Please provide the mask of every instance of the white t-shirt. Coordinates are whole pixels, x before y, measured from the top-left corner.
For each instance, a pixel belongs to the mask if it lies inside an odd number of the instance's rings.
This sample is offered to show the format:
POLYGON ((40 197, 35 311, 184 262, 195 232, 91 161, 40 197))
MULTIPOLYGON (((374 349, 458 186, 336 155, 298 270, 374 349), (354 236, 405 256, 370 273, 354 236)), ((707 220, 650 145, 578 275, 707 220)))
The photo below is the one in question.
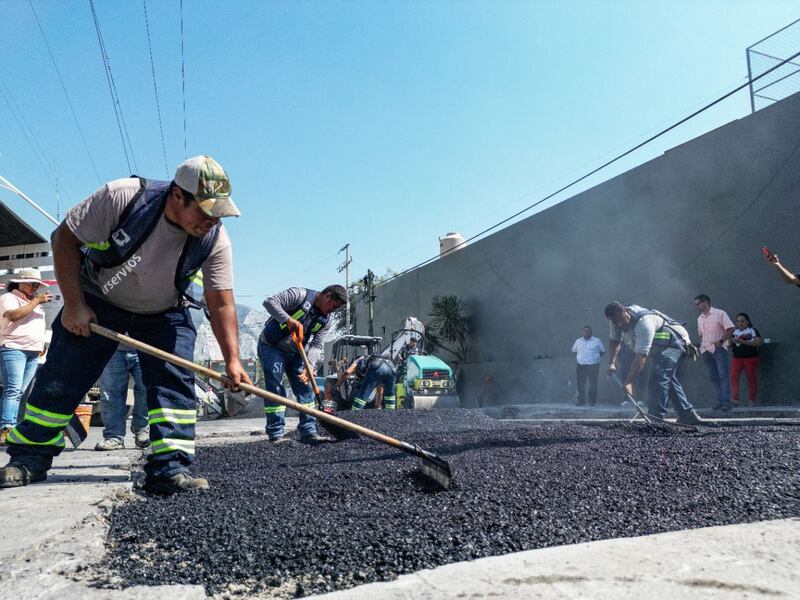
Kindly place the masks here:
MULTIPOLYGON (((104 299, 114 305, 134 313, 158 313, 175 306, 180 297, 174 283, 176 269, 188 235, 183 229, 169 223, 163 214, 153 231, 126 263, 112 269, 100 269, 98 280, 104 299)), ((110 182, 68 211, 65 221, 72 233, 83 243, 102 242, 108 240, 111 232, 116 226, 123 211, 140 189, 140 180, 135 177, 110 182)), ((221 226, 211 253, 202 266, 204 288, 214 290, 228 290, 233 288, 232 254, 231 243, 225 228, 221 226)))
POLYGON ((0 346, 20 350, 41 352, 44 347, 46 325, 44 308, 40 305, 35 308, 25 317, 14 322, 4 316, 6 312, 15 310, 24 306, 30 302, 22 293, 17 290, 0 295, 0 346))

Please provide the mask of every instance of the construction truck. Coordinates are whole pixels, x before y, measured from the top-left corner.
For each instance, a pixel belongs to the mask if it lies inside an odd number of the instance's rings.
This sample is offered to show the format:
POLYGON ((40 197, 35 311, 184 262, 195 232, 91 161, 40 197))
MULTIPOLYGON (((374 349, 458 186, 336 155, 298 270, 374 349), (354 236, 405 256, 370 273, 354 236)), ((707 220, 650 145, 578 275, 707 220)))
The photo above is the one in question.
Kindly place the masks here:
POLYGON ((425 326, 415 317, 407 317, 402 327, 393 333, 390 345, 385 352, 391 356, 397 366, 396 394, 398 407, 417 409, 444 408, 456 408, 460 406, 460 400, 457 393, 452 369, 439 357, 429 354, 425 340, 425 326), (412 340, 416 341, 415 353, 406 353, 408 343, 412 340))

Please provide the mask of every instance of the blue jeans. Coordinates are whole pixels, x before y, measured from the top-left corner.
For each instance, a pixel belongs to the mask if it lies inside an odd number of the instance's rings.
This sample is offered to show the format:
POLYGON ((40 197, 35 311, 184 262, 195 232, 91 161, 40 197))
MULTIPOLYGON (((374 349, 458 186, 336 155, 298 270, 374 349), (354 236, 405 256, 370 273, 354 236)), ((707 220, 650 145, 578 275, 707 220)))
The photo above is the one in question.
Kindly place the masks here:
POLYGON ((672 401, 674 409, 678 415, 685 414, 693 409, 680 382, 677 377, 677 370, 685 355, 682 351, 672 348, 667 348, 652 357, 651 372, 648 382, 649 394, 648 411, 662 417, 666 412, 668 401, 672 401))
MULTIPOLYGON (((53 334, 47 360, 40 370, 28 402, 24 420, 11 431, 8 438, 8 452, 13 458, 38 470, 50 469, 53 460, 65 447, 63 432, 73 413, 117 349, 117 342, 98 335, 87 337, 75 335, 63 329, 60 312, 52 324, 53 334)), ((194 459, 194 439, 196 415, 196 401, 193 372, 142 353, 140 360, 143 381, 147 389, 148 416, 152 450, 143 469, 149 477, 167 477, 188 470, 194 459)), ((99 324, 115 331, 128 332, 131 337, 188 360, 193 360, 196 331, 188 308, 176 308, 154 314, 139 314, 126 311, 90 294, 86 294, 86 302, 96 314, 99 324)))
POLYGON ((730 354, 724 347, 717 345, 714 352, 703 352, 701 356, 715 390, 718 404, 730 406, 731 402, 730 373, 730 365, 731 361, 730 354))
MULTIPOLYGON (((284 374, 287 376, 292 390, 298 402, 314 409, 315 402, 311 385, 301 382, 299 375, 304 369, 304 364, 301 356, 297 353, 284 352, 273 346, 259 341, 258 348, 258 354, 264 375, 264 386, 267 391, 282 396, 286 396, 283 380, 284 374)), ((264 399, 264 408, 266 416, 266 431, 270 439, 275 439, 283 436, 285 432, 285 406, 264 399)), ((316 435, 316 418, 300 412, 298 430, 302 437, 316 435)))
POLYGON ((36 373, 38 362, 39 352, 0 347, 0 371, 3 381, 2 406, 2 415, 0 419, 0 428, 11 428, 16 425, 20 399, 36 373))
POLYGON ((103 437, 107 439, 111 438, 124 439, 127 414, 127 395, 129 376, 133 376, 134 384, 134 401, 131 430, 135 433, 146 428, 148 424, 147 395, 147 389, 142 379, 142 373, 138 355, 135 350, 117 350, 107 364, 100 378, 100 402, 101 414, 104 426, 103 437))

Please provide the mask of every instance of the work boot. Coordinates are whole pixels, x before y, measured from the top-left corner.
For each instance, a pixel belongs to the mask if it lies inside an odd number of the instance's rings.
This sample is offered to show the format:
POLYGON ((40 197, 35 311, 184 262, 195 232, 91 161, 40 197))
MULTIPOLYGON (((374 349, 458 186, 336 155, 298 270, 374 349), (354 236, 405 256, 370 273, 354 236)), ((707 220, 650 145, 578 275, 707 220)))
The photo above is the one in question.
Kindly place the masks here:
POLYGON ((6 445, 6 442, 7 438, 11 431, 11 428, 3 428, 1 429, 0 430, 0 446, 5 445, 6 445))
POLYGON ((696 425, 702 425, 707 424, 707 421, 698 416, 694 410, 689 410, 680 414, 676 420, 676 423, 680 425, 687 425, 691 426, 696 425))
POLYGON ((101 441, 97 443, 94 449, 97 451, 107 451, 124 450, 125 448, 123 440, 116 438, 106 438, 101 441))
POLYGON ((151 442, 150 439, 149 432, 146 428, 138 431, 134 432, 135 439, 135 443, 136 447, 141 448, 145 448, 149 447, 151 442))
POLYGON ((26 464, 18 460, 12 458, 10 462, 0 470, 0 488, 8 488, 25 486, 31 483, 43 481, 47 478, 47 471, 30 467, 26 464))
POLYGON ((150 494, 165 495, 169 495, 176 493, 208 489, 209 485, 207 479, 200 477, 194 477, 188 473, 184 472, 179 472, 169 477, 163 478, 155 478, 147 476, 142 485, 142 490, 150 494))
POLYGON ((313 446, 317 446, 321 444, 331 442, 333 438, 325 436, 322 436, 317 433, 312 434, 303 436, 300 438, 301 443, 307 444, 313 446))

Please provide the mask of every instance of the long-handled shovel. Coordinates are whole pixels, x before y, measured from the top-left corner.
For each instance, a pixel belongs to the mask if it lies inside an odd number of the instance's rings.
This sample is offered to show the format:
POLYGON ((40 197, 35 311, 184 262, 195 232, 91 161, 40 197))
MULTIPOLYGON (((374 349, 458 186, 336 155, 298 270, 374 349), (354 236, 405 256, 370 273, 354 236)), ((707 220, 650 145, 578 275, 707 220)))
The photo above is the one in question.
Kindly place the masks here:
POLYGON ((610 376, 619 386, 623 391, 627 400, 631 402, 636 409, 637 413, 632 420, 634 420, 641 415, 644 421, 650 425, 660 425, 678 429, 685 432, 698 432, 697 426, 689 425, 685 425, 657 417, 648 413, 636 399, 625 390, 625 386, 622 380, 615 371, 610 376))
MULTIPOLYGON (((317 409, 323 412, 323 397, 317 385, 312 367, 302 344, 298 339, 292 336, 299 353, 303 360, 307 377, 312 388, 317 404, 317 409)), ((320 421, 325 430, 338 440, 359 438, 358 434, 350 430, 342 428, 332 423, 320 421)))
MULTIPOLYGON (((454 475, 448 462, 436 455, 415 445, 391 437, 340 418, 266 391, 250 384, 242 383, 237 386, 244 391, 313 416, 322 421, 365 436, 422 459, 421 473, 441 488, 446 490, 453 486, 454 475)), ((125 343, 142 352, 224 383, 231 383, 227 377, 214 371, 129 337, 91 322, 90 328, 95 333, 120 343, 125 343)))

